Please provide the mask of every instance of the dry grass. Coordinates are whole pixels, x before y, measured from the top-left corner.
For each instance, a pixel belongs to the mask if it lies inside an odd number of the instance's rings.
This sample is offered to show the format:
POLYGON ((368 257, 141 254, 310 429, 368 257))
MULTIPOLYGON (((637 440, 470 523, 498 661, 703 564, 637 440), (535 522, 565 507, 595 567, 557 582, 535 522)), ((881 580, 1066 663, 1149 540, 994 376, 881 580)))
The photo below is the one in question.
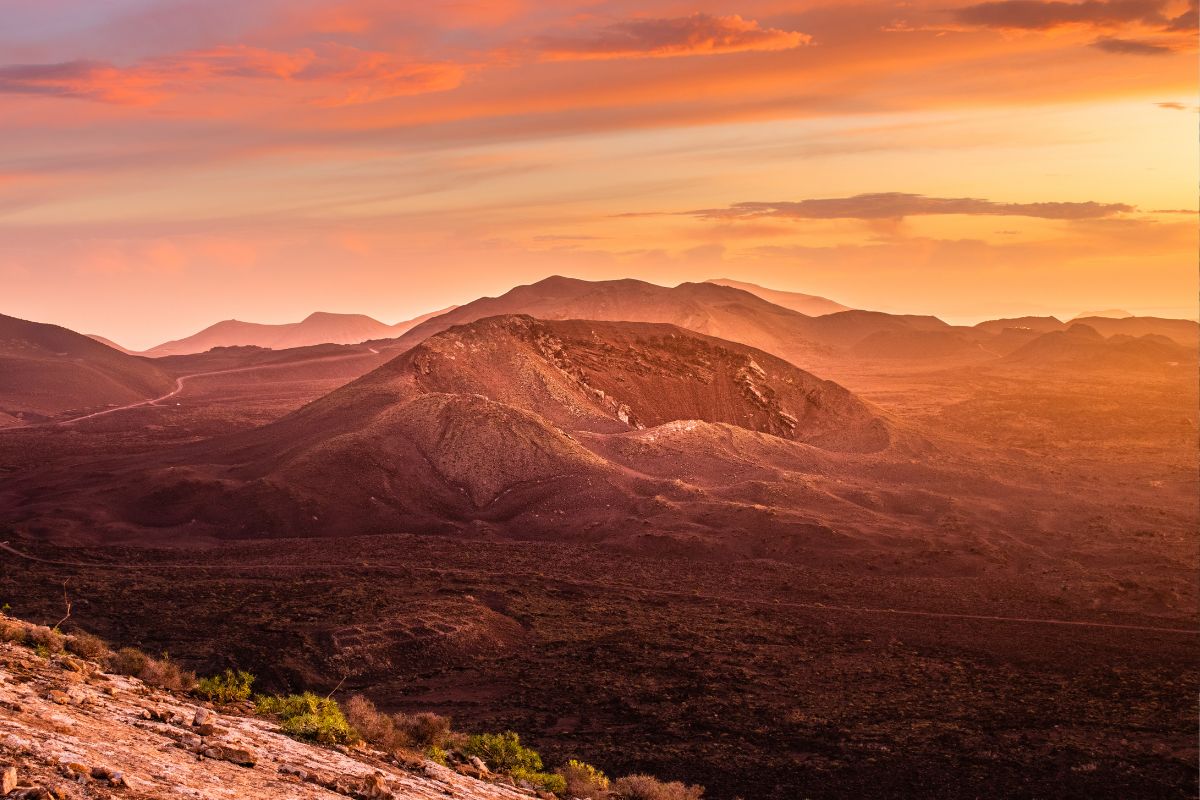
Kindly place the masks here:
POLYGON ((125 647, 119 650, 111 659, 110 668, 113 672, 139 678, 147 684, 161 688, 176 691, 186 691, 192 689, 196 683, 195 674, 184 669, 168 658, 156 659, 134 648, 125 647))
POLYGON ((631 775, 619 779, 615 782, 614 793, 622 800, 701 800, 705 789, 700 786, 688 785, 678 782, 664 782, 647 775, 631 775))
POLYGON ((85 632, 77 632, 67 636, 65 646, 68 651, 81 657, 104 664, 111 658, 113 654, 107 643, 99 637, 85 632))

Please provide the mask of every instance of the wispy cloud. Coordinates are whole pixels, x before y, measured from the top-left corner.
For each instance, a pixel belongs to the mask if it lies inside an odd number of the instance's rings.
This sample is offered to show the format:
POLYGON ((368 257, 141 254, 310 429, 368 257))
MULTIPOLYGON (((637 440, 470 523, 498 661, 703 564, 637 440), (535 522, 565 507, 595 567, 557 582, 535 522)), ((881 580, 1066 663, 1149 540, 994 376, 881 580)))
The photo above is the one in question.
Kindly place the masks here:
POLYGON ((811 37, 803 32, 761 27, 758 22, 737 15, 719 16, 697 12, 691 16, 670 18, 638 18, 616 22, 589 30, 564 34, 549 34, 534 38, 530 43, 543 60, 591 60, 633 58, 660 58, 755 51, 772 51, 792 49, 810 43, 811 37))
POLYGON ((1170 44, 1158 43, 1146 41, 1116 38, 1104 38, 1093 42, 1092 46, 1103 51, 1113 53, 1139 55, 1163 55, 1175 52, 1176 48, 1170 44))
POLYGON ((740 202, 725 208, 703 209, 684 212, 688 215, 711 220, 735 220, 768 217, 792 219, 849 219, 872 220, 898 219, 910 216, 952 215, 1020 216, 1059 220, 1096 219, 1133 211, 1133 206, 1119 203, 1070 202, 1005 203, 973 198, 942 198, 904 193, 872 193, 843 198, 810 199, 799 201, 771 202, 740 202))
POLYGON ((1075 25, 1099 27, 1117 27, 1133 23, 1166 27, 1171 21, 1162 13, 1165 3, 1161 0, 1085 0, 1081 2, 1063 2, 1059 0, 995 0, 956 9, 954 13, 958 21, 970 25, 1005 29, 1044 30, 1075 25))
POLYGON ((230 81, 293 82, 314 89, 309 101, 323 105, 353 104, 392 97, 447 90, 459 86, 465 77, 467 66, 450 63, 425 63, 408 60, 389 53, 362 50, 345 45, 327 44, 320 47, 281 51, 243 45, 223 46, 146 59, 129 66, 85 60, 38 64, 15 64, 0 66, 0 93, 31 94, 80 98, 119 104, 148 105, 174 95, 215 89, 230 81))

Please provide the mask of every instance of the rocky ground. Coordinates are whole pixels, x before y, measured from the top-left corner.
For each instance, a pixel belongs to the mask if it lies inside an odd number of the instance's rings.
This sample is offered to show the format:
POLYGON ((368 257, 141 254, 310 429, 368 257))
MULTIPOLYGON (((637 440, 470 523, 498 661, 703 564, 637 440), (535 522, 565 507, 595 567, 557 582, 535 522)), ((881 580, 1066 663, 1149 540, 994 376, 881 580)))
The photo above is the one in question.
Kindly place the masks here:
POLYGON ((46 655, 22 645, 0 642, 0 796, 8 798, 239 798, 359 798, 363 800, 457 798, 464 800, 518 800, 535 795, 515 787, 471 778, 427 760, 402 764, 380 752, 364 748, 324 747, 298 741, 280 733, 273 722, 153 688, 136 679, 102 672, 98 665, 70 654, 46 655))

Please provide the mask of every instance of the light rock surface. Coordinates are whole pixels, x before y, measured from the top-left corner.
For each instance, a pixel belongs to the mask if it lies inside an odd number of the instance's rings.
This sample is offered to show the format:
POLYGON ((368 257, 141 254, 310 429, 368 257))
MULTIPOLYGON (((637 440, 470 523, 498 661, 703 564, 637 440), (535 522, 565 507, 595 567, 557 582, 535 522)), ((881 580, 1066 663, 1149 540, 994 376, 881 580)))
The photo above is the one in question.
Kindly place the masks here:
POLYGON ((198 736, 191 724, 197 718, 195 702, 147 686, 137 679, 95 672, 82 681, 63 656, 41 657, 24 646, 0 641, 0 774, 6 787, 15 782, 15 796, 44 796, 37 789, 48 789, 47 797, 234 800, 325 799, 348 797, 405 800, 526 800, 532 793, 509 786, 475 780, 428 761, 411 772, 379 752, 357 748, 327 748, 299 741, 282 734, 271 720, 221 712, 202 715, 206 724, 218 723, 215 736, 198 736))

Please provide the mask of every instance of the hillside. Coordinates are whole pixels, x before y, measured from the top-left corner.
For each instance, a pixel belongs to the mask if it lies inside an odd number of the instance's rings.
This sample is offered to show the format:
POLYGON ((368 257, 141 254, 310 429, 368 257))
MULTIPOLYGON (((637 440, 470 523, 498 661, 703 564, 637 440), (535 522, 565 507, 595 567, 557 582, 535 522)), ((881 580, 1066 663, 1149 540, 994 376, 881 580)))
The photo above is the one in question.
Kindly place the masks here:
POLYGON ((139 402, 169 393, 175 384, 174 379, 147 359, 128 355, 93 339, 61 327, 0 315, 0 420, 6 415, 14 423, 45 420, 69 412, 88 412, 115 405, 139 402))
MULTIPOLYGON (((477 780, 428 760, 403 761, 370 747, 320 746, 283 735, 277 722, 248 715, 243 707, 225 706, 216 711, 211 703, 150 686, 137 678, 104 672, 99 664, 68 653, 39 653, 28 647, 0 640, 0 767, 5 797, 70 799, 124 797, 158 800, 181 797, 234 797, 245 800, 358 798, 364 800, 438 800, 449 796, 470 800, 526 800, 537 795, 510 784, 477 780)), ((48 630, 0 616, 6 637, 46 637, 48 630)))
POLYGON ((794 292, 771 289, 751 283, 727 279, 710 279, 705 282, 746 291, 770 302, 809 316, 818 316, 852 309, 849 307, 823 297, 794 292))
MULTIPOLYGON (((736 549, 777 536, 808 535, 812 526, 805 493, 780 485, 781 510, 744 505, 760 488, 739 485, 748 461, 771 482, 791 483, 783 469, 831 470, 830 457, 881 452, 893 443, 888 427, 872 409, 839 385, 824 381, 762 351, 660 324, 546 321, 510 316, 487 319, 437 335, 367 375, 270 425, 148 458, 108 465, 97 487, 48 502, 112 508, 117 516, 149 531, 226 536, 343 535, 401 530, 436 532, 486 528, 512 535, 624 540, 652 517, 666 530, 689 531, 716 546, 736 549), (641 466, 659 431, 670 430, 671 449, 687 438, 686 482, 641 466), (742 430, 755 436, 744 453, 725 444, 742 430), (642 437, 632 450, 609 440, 637 433, 642 437)), ((26 513, 36 513, 36 498, 20 500, 26 513)))

